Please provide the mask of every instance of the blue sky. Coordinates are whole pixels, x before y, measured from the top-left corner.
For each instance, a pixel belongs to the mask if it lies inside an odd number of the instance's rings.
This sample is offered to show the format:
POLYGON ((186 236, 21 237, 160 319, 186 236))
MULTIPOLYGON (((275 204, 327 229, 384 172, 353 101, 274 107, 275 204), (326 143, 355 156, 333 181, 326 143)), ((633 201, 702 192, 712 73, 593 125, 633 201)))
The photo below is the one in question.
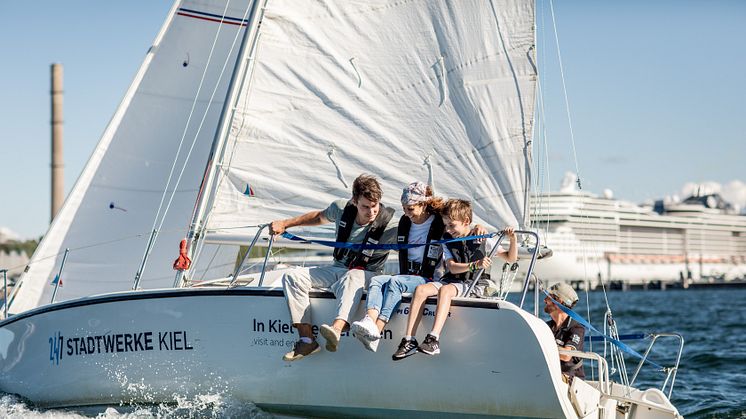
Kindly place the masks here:
MULTIPOLYGON (((599 193, 605 188, 613 189, 616 197, 637 202, 680 192, 686 182, 713 182, 724 187, 733 200, 746 199, 746 188, 739 188, 746 179, 743 160, 746 155, 746 108, 742 103, 746 94, 746 24, 746 1, 630 0, 567 0, 554 3, 581 176, 585 190, 599 193)), ((48 226, 50 149, 49 64, 59 62, 65 66, 65 188, 69 191, 122 97, 172 4, 162 0, 94 1, 89 0, 17 2, 0 0, 0 189, 0 224, 26 237, 42 235, 48 226)), ((546 57, 545 89, 552 189, 557 188, 564 172, 575 169, 554 49, 547 47, 539 58, 546 57)), ((537 23, 541 28, 551 22, 547 6, 537 9, 537 23)))

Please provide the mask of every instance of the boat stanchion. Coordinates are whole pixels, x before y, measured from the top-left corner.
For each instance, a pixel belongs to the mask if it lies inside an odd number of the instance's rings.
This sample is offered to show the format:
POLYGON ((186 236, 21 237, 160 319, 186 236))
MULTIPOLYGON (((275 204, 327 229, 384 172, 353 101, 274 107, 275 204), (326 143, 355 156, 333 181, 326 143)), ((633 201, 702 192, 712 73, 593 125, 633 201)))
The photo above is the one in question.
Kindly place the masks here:
MULTIPOLYGON (((238 277, 241 269, 246 260, 249 256, 253 248, 256 244, 264 229, 268 227, 271 224, 267 223, 267 224, 258 225, 258 229, 247 250, 240 262, 237 265, 234 271, 232 280, 227 287, 232 288, 236 286, 238 277)), ((270 238, 270 250, 271 248, 272 238, 270 238)), ((264 274, 264 267, 262 270, 262 279, 264 274)), ((265 260, 265 266, 266 264, 266 258, 265 260)))
POLYGON ((4 280, 4 284, 3 291, 4 289, 3 309, 3 319, 6 319, 7 317, 8 302, 7 297, 8 297, 7 292, 7 269, 4 269, 0 270, 3 274, 4 280))
MULTIPOLYGON (((477 272, 472 281, 468 289, 464 294, 465 296, 469 296, 481 277, 484 271, 484 268, 480 268, 477 272)), ((492 258, 495 254, 501 243, 504 238, 504 234, 501 232, 496 243, 490 252, 487 258, 492 258)))
POLYGON ((639 363, 632 378, 629 385, 632 386, 635 382, 638 375, 642 367, 656 342, 659 337, 671 337, 679 340, 679 347, 675 363, 673 367, 669 367, 664 369, 666 373, 666 377, 660 389, 663 393, 669 384, 669 378, 670 380, 670 385, 668 388, 667 396, 670 400, 672 393, 683 350, 684 343, 684 339, 682 335, 678 333, 651 333, 652 340, 639 363))
POLYGON ((274 235, 270 235, 267 251, 263 263, 259 282, 258 286, 262 287, 266 271, 266 267, 268 262, 269 256, 270 256, 274 240, 274 235))
POLYGON ((158 230, 154 229, 151 233, 140 266, 137 271, 135 277, 134 284, 133 282, 132 290, 137 290, 140 288, 140 284, 141 278, 147 263, 149 256, 158 234, 158 230))
POLYGON ((52 297, 51 298, 52 305, 55 301, 58 290, 59 287, 62 281, 62 279, 61 275, 62 275, 66 260, 70 249, 66 248, 56 280, 55 286, 52 297))
MULTIPOLYGON (((536 242, 535 246, 532 251, 531 261, 529 265, 524 283, 520 307, 522 308, 527 289, 540 248, 539 236, 536 232, 523 230, 515 230, 514 234, 523 234, 531 236, 535 238, 536 242)), ((476 274, 465 294, 466 295, 470 295, 485 270, 481 268, 476 274)), ((497 242, 487 257, 492 258, 495 254, 505 236, 500 232, 497 242)), ((518 267, 518 265, 514 263, 515 267, 511 266, 511 271, 515 271, 518 267)), ((538 316, 538 304, 537 302, 534 315, 538 316)), ((535 299, 538 301, 538 289, 535 295, 535 299)), ((538 278, 536 278, 537 283, 538 285, 538 278)))
MULTIPOLYGON (((524 303, 528 288, 529 283, 531 279, 534 267, 541 247, 538 233, 531 231, 526 231, 520 230, 514 232, 517 234, 519 233, 531 236, 536 240, 535 246, 532 252, 531 260, 529 264, 524 282, 519 307, 523 308, 524 303)), ((533 275, 535 279, 535 301, 534 314, 538 317, 538 304, 540 288, 539 287, 539 280, 537 276, 533 275)))

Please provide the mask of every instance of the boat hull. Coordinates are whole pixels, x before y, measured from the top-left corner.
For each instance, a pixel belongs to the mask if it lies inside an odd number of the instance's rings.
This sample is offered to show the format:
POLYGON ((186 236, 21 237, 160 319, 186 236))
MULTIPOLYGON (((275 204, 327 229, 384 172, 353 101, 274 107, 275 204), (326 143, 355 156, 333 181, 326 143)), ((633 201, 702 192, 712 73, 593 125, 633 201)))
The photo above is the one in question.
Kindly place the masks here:
MULTIPOLYGON (((46 306, 12 317, 0 323, 0 390, 22 396, 41 406, 53 407, 118 404, 160 403, 207 394, 222 394, 236 400, 251 402, 272 411, 333 415, 375 416, 390 415, 407 416, 448 414, 517 417, 574 417, 560 373, 557 350, 550 332, 541 321, 510 303, 475 299, 456 300, 441 341, 441 354, 434 357, 418 354, 398 362, 390 360, 404 329, 405 314, 394 315, 376 354, 365 350, 352 335, 343 336, 337 353, 324 351, 291 364, 280 359, 297 338, 290 324, 281 290, 240 288, 235 289, 186 289, 143 291, 103 295, 46 306)), ((317 292, 311 298, 316 325, 332 319, 336 304, 331 293, 317 292)), ((426 306, 420 336, 432 326, 434 305, 426 306)), ((399 310, 409 312, 406 300, 399 310)))

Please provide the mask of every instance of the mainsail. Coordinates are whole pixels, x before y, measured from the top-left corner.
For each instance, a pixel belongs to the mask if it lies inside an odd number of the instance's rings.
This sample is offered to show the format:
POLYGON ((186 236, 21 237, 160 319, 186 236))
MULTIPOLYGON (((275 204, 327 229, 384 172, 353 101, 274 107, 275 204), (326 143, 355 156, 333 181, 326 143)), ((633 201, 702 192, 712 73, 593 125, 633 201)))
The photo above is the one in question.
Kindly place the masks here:
MULTIPOLYGON (((171 286, 174 276, 170 263, 178 253, 178 244, 187 229, 239 48, 246 25, 245 17, 251 1, 184 1, 175 3, 124 98, 61 210, 34 255, 10 308, 13 314, 50 302, 53 289, 51 284, 59 269, 65 248, 71 249, 63 271, 63 285, 56 296, 60 301, 98 293, 130 289, 132 285, 159 207, 166 208, 171 191, 176 191, 141 281, 142 288, 171 286), (167 180, 178 151, 173 178, 167 187, 167 180), (183 166, 182 183, 176 185, 175 181, 183 166), (190 159, 185 159, 193 140, 194 144, 190 159), (167 188, 166 201, 161 205, 163 191, 167 188)), ((232 265, 208 273, 212 276, 232 269, 232 265)), ((235 259, 235 252, 227 259, 235 259)))
POLYGON ((474 204, 475 220, 491 228, 525 225, 536 73, 533 62, 534 14, 531 2, 513 0, 413 1, 325 1, 268 0, 258 36, 253 66, 238 100, 236 115, 218 168, 220 179, 207 225, 210 231, 226 233, 250 233, 250 226, 324 207, 332 200, 349 196, 352 179, 362 172, 373 173, 383 180, 384 203, 399 208, 398 200, 402 186, 414 180, 433 180, 438 196, 469 198, 474 204))
MULTIPOLYGON (((262 23, 247 20, 253 1, 177 1, 132 84, 72 192, 31 261, 10 309, 13 314, 49 301, 64 249, 71 249, 63 274, 64 284, 58 301, 131 287, 157 213, 168 206, 140 286, 147 288, 169 286, 174 276, 170 266, 188 226, 205 168, 218 171, 216 191, 204 191, 211 209, 199 223, 210 230, 240 235, 252 231, 254 225, 324 207, 333 199, 349 196, 350 184, 359 173, 369 172, 382 178, 385 203, 396 207, 402 185, 415 180, 432 180, 438 195, 473 200, 476 221, 490 227, 525 226, 536 74, 533 62, 534 12, 531 2, 512 0, 417 1, 279 0, 262 1, 262 23), (237 54, 247 27, 255 31, 250 70, 242 82, 229 132, 214 161, 207 161, 222 112, 233 111, 224 106, 231 76, 237 69, 237 54), (173 202, 164 205, 163 188, 168 196, 175 189, 173 202), (182 182, 174 181, 183 167, 182 182)), ((211 278, 231 270, 235 250, 201 249, 202 258, 211 260, 211 278)), ((205 276, 197 269, 192 278, 205 276)))

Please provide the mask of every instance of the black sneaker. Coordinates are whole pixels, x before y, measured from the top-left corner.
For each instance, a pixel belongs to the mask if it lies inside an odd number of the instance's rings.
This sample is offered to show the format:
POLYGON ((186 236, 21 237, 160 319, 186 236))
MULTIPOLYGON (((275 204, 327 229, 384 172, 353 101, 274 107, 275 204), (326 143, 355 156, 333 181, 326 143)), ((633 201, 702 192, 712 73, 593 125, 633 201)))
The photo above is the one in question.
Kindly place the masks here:
POLYGON ((414 337, 412 340, 407 340, 406 338, 402 338, 397 350, 392 356, 392 359, 395 361, 403 359, 417 353, 418 343, 414 337))
POLYGON ((428 355, 436 355, 440 353, 439 345, 439 341, 432 334, 428 334, 422 344, 418 346, 417 350, 428 355))

